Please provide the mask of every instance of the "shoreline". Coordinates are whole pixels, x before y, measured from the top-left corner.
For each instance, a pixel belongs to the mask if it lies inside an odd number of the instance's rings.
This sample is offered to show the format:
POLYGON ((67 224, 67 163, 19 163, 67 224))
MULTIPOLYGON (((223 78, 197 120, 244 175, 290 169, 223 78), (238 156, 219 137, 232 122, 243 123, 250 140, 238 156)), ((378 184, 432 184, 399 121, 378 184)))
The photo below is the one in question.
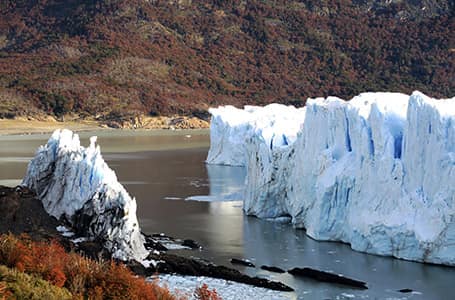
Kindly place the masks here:
POLYGON ((19 119, 0 119, 0 136, 28 135, 41 134, 51 133, 55 130, 61 128, 66 128, 71 130, 80 132, 80 131, 103 130, 108 129, 102 127, 96 122, 85 121, 80 122, 70 121, 63 122, 51 121, 29 120, 19 119))
MULTIPOLYGON (((74 233, 75 229, 69 224, 48 214, 44 208, 43 203, 32 190, 24 186, 8 187, 0 185, 0 235, 11 234, 18 237, 25 232, 31 240, 38 242, 56 241, 68 253, 72 251, 95 261, 100 258, 123 263, 135 274, 146 279, 157 274, 163 275, 170 274, 184 278, 181 276, 209 277, 220 280, 225 280, 236 284, 244 284, 247 290, 254 287, 253 291, 260 287, 264 293, 271 293, 276 295, 281 292, 294 292, 294 289, 280 282, 258 276, 250 276, 230 266, 218 265, 195 258, 188 258, 184 256, 168 253, 169 249, 165 247, 160 239, 164 236, 160 233, 151 234, 141 233, 145 240, 144 246, 147 250, 148 256, 141 262, 133 258, 126 260, 115 258, 112 252, 103 245, 103 241, 97 237, 87 239, 74 233), (84 240, 77 241, 80 237, 84 240), (143 264, 148 261, 148 266, 143 264)), ((186 239, 188 251, 198 251, 200 245, 195 241, 186 239)), ((166 236, 173 244, 178 244, 174 238, 166 236)))
POLYGON ((147 116, 125 121, 123 120, 110 121, 84 120, 76 119, 65 121, 58 121, 50 117, 46 120, 29 119, 25 118, 5 119, 0 119, 0 136, 28 135, 52 133, 55 129, 65 128, 76 132, 99 131, 114 131, 119 130, 123 131, 136 130, 178 130, 182 129, 186 130, 193 129, 209 129, 210 122, 194 117, 179 116, 165 117, 151 117, 147 116))

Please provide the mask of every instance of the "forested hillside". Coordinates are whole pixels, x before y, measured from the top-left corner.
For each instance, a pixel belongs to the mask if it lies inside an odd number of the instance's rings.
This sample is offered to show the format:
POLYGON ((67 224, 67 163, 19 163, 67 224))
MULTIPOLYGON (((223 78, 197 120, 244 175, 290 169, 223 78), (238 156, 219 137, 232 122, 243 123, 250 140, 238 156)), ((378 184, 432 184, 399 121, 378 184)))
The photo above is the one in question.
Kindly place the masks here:
POLYGON ((12 117, 20 115, 62 115, 73 111, 83 117, 114 117, 132 113, 155 115, 179 114, 198 115, 211 106, 222 104, 263 104, 275 102, 303 105, 307 97, 334 95, 347 98, 364 91, 396 91, 409 93, 416 89, 435 97, 455 96, 455 22, 453 1, 384 1, 352 0, 297 1, 275 0, 249 1, 215 1, 93 0, 2 0, 0 6, 0 117, 12 117))

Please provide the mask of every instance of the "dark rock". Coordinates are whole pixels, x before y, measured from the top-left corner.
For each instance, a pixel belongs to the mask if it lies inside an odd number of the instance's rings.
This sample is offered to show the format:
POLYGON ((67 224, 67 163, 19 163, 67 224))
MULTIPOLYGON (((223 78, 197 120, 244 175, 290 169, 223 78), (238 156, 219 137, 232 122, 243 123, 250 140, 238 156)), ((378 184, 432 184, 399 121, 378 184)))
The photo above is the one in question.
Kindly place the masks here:
POLYGON ((174 118, 170 120, 169 125, 176 125, 184 121, 184 118, 182 117, 176 117, 178 118, 174 118))
POLYGON ((140 276, 147 277, 153 275, 156 271, 155 267, 152 265, 151 265, 147 268, 145 267, 139 262, 135 260, 132 260, 126 263, 127 267, 128 266, 131 271, 140 276))
POLYGON ((192 249, 199 249, 200 247, 200 245, 196 242, 193 240, 189 239, 185 239, 182 244, 182 246, 184 246, 188 247, 192 249))
POLYGON ((63 238, 55 228, 61 224, 53 217, 47 214, 41 202, 32 191, 25 187, 20 186, 13 188, 4 186, 0 186, 0 234, 7 233, 18 235, 26 232, 33 240, 39 240, 44 239, 46 240, 55 239, 59 241, 63 238))
POLYGON ((149 251, 155 250, 160 251, 167 251, 168 249, 161 243, 152 239, 152 238, 145 237, 145 241, 146 240, 144 244, 145 248, 149 251))
POLYGON ((111 259, 111 254, 103 248, 103 242, 99 241, 83 242, 75 244, 68 239, 62 236, 56 229, 56 227, 63 224, 67 225, 64 220, 60 222, 45 211, 42 203, 31 190, 25 187, 19 186, 15 188, 0 186, 0 234, 9 232, 18 235, 24 233, 28 235, 34 240, 56 240, 63 246, 66 251, 72 251, 76 250, 84 255, 93 259, 111 259))
POLYGON ((258 277, 251 277, 242 273, 237 270, 223 266, 219 266, 200 260, 193 259, 165 253, 161 253, 159 254, 151 254, 148 258, 160 261, 157 265, 156 272, 165 273, 175 273, 183 275, 200 276, 205 276, 223 279, 247 284, 279 291, 294 291, 291 287, 287 286, 282 283, 258 277))
POLYGON ((406 289, 402 289, 398 290, 399 292, 404 293, 409 293, 413 292, 413 290, 408 288, 404 288, 406 289))
POLYGON ((163 233, 154 233, 150 235, 151 234, 147 234, 143 233, 145 236, 155 238, 161 238, 161 239, 165 238, 170 240, 174 240, 174 238, 170 236, 166 235, 163 233))
POLYGON ((193 116, 198 118, 202 120, 209 121, 211 117, 211 114, 206 110, 195 110, 197 111, 193 111, 192 114, 193 116))
POLYGON ((243 259, 239 259, 233 258, 229 261, 233 264, 235 264, 242 265, 248 267, 253 267, 254 269, 255 265, 249 261, 243 259))
POLYGON ((336 283, 353 287, 361 289, 368 289, 365 282, 353 279, 336 274, 331 273, 310 268, 294 268, 287 271, 294 276, 300 276, 310 278, 323 282, 336 283))
POLYGON ((111 253, 104 248, 104 243, 101 241, 84 241, 86 242, 81 242, 76 244, 76 249, 83 255, 95 260, 104 259, 108 260, 112 257, 111 253))
POLYGON ((272 266, 268 266, 264 265, 260 267, 261 269, 272 272, 279 273, 285 273, 286 271, 280 268, 272 266))
POLYGON ((164 244, 168 243, 172 243, 184 246, 193 249, 199 249, 200 245, 195 241, 191 239, 185 239, 183 242, 170 236, 166 235, 162 233, 148 234, 142 232, 146 240, 145 246, 147 250, 167 251, 168 249, 164 244))
MULTIPOLYGON (((103 247, 104 241, 100 240, 81 242, 75 245, 67 238, 63 237, 55 228, 62 223, 46 213, 40 200, 38 200, 33 192, 23 187, 12 188, 0 186, 0 234, 10 232, 14 234, 28 233, 33 240, 56 240, 64 246, 66 250, 79 252, 92 259, 112 259, 112 254, 103 247)), ((164 273, 175 273, 184 275, 205 276, 229 280, 281 291, 293 291, 293 289, 281 283, 261 278, 248 276, 236 270, 221 266, 217 266, 204 260, 190 259, 165 253, 157 254, 152 252, 148 258, 159 262, 156 268, 152 266, 146 268, 137 261, 125 262, 133 272, 141 276, 149 276, 158 271, 164 273)), ((158 250, 167 250, 161 243, 155 240, 153 236, 144 234, 149 249, 158 250)), ((172 239, 159 233, 158 238, 165 239, 172 239)), ((184 244, 191 245, 189 240, 184 244)))

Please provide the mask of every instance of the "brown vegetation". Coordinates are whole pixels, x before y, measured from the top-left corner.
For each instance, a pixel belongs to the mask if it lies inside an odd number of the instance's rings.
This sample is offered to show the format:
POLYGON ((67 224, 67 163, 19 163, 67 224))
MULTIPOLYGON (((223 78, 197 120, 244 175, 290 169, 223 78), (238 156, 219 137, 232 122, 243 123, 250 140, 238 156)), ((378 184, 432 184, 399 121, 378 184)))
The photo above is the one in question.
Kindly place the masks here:
POLYGON ((155 283, 146 282, 144 278, 135 276, 126 266, 111 261, 97 262, 81 256, 75 253, 66 253, 62 246, 54 242, 34 242, 24 236, 18 238, 12 235, 1 235, 0 240, 0 263, 10 268, 14 268, 21 272, 38 276, 58 287, 63 287, 70 291, 74 298, 107 299, 176 299, 168 290, 161 288, 155 283))
MULTIPOLYGON (((11 188, 0 186, 0 300, 13 299, 96 299, 172 299, 186 299, 185 296, 175 295, 165 288, 160 288, 157 281, 150 283, 132 273, 129 268, 135 269, 109 260, 100 260, 103 255, 99 252, 102 246, 96 242, 81 243, 77 247, 59 234, 55 228, 59 225, 56 219, 48 215, 44 210, 41 203, 30 190, 24 187, 11 188), (90 257, 96 257, 97 261, 81 256, 79 251, 90 257), (25 231, 30 235, 20 235, 25 231)), ((215 299, 216 291, 202 286, 201 299, 215 299), (203 298, 206 293, 208 298, 203 298)))
POLYGON ((217 293, 215 289, 211 290, 208 288, 207 284, 204 284, 200 287, 196 288, 194 295, 196 299, 205 300, 221 300, 221 298, 217 293))
MULTIPOLYGON (((38 300, 40 296, 49 299, 153 299, 163 300, 186 299, 186 297, 172 294, 168 289, 159 286, 157 281, 147 282, 143 277, 139 277, 132 273, 125 265, 112 261, 95 261, 73 252, 67 253, 62 246, 56 242, 32 241, 26 234, 19 237, 10 234, 2 234, 0 238, 0 300, 15 298, 20 295, 38 300), (43 279, 52 285, 42 282, 43 279)), ((215 289, 211 290, 204 284, 195 290, 194 295, 196 299, 205 300, 221 300, 215 289)))
POLYGON ((455 22, 452 4, 446 0, 427 8, 432 12, 412 19, 412 13, 423 11, 417 6, 404 1, 377 7, 367 1, 374 9, 369 10, 355 1, 345 0, 307 1, 166 1, 121 0, 71 1, 64 0, 20 1, 6 0, 0 4, 0 117, 45 114, 59 116, 72 112, 85 116, 99 117, 111 114, 192 115, 217 104, 263 104, 274 102, 303 105, 307 97, 334 95, 347 98, 364 91, 397 91, 409 93, 416 89, 435 97, 453 96, 455 92, 454 68, 455 22))

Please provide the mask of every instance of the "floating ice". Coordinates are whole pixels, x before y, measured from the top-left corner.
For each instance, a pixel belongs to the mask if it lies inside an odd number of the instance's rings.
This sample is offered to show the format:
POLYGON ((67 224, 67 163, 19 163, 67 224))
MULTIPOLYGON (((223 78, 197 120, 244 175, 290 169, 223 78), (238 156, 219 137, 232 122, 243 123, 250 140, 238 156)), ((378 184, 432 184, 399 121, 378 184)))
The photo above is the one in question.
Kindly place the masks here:
POLYGON ((77 236, 99 239, 104 242, 105 248, 112 252, 114 257, 124 260, 132 259, 141 260, 148 254, 144 246, 144 239, 140 231, 136 213, 136 200, 132 198, 118 181, 114 171, 110 169, 101 156, 100 149, 96 144, 96 137, 90 138, 90 146, 86 148, 81 146, 78 135, 68 130, 56 130, 52 135, 47 144, 38 149, 36 155, 29 164, 27 173, 23 180, 22 184, 35 191, 48 213, 58 219, 65 218, 71 225, 77 236))
MULTIPOLYGON (((172 291, 181 296, 187 297, 189 299, 196 299, 194 292, 196 288, 200 287, 204 284, 207 284, 209 290, 215 289, 217 293, 222 299, 229 300, 241 299, 276 300, 295 299, 295 293, 285 292, 281 292, 252 286, 240 283, 215 278, 205 277, 170 275, 161 275, 156 279, 158 279, 157 283, 168 288, 172 291)), ((148 280, 153 280, 157 277, 152 277, 148 280)))
MULTIPOLYGON (((233 140, 237 150, 236 157, 242 157, 247 170, 244 209, 246 213, 264 218, 291 217, 293 224, 297 227, 305 228, 308 235, 319 240, 330 240, 348 242, 353 249, 370 253, 393 256, 411 260, 450 265, 455 265, 455 98, 435 101, 416 91, 411 96, 395 93, 364 93, 347 102, 334 97, 307 100, 306 112, 296 119, 278 114, 269 117, 267 130, 263 130, 251 112, 249 120, 242 119, 240 128, 236 122, 232 125, 223 119, 242 115, 234 110, 210 110, 214 113, 211 136, 219 135, 211 140, 211 151, 222 149, 219 157, 229 157, 228 150, 235 146, 226 145, 233 140), (271 141, 269 132, 280 132, 287 137, 287 127, 294 138, 276 147, 271 141), (280 126, 276 131, 273 124, 280 124, 280 118, 295 122, 294 126, 280 126), (235 137, 229 126, 237 126, 235 137)), ((209 156, 206 162, 218 162, 209 156)))

